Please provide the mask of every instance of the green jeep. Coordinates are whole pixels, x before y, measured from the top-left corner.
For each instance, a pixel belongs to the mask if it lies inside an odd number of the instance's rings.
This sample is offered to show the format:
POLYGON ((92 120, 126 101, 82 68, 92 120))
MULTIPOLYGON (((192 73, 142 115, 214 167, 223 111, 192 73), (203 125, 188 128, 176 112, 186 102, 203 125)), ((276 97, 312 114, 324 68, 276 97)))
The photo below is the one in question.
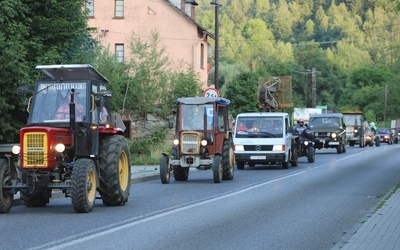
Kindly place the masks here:
POLYGON ((328 113, 326 114, 314 114, 310 116, 310 128, 314 133, 315 137, 314 144, 315 142, 314 148, 318 149, 327 148, 336 148, 338 154, 345 153, 347 141, 346 140, 346 132, 345 125, 343 121, 343 115, 340 113, 328 113))

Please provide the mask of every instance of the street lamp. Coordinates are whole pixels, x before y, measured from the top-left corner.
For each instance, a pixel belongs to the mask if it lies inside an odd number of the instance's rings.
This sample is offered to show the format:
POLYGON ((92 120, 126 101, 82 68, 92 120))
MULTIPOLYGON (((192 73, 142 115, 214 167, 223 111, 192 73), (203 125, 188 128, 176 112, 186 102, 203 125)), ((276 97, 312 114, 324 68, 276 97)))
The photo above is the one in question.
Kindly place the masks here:
POLYGON ((190 4, 196 6, 199 4, 194 0, 185 0, 185 3, 190 4))
MULTIPOLYGON (((218 10, 218 9, 220 5, 217 2, 217 0, 212 1, 210 4, 215 6, 215 56, 214 60, 215 62, 214 81, 215 89, 219 90, 219 80, 218 82, 219 76, 219 30, 218 10)), ((185 3, 196 6, 199 4, 194 0, 185 0, 185 3)))

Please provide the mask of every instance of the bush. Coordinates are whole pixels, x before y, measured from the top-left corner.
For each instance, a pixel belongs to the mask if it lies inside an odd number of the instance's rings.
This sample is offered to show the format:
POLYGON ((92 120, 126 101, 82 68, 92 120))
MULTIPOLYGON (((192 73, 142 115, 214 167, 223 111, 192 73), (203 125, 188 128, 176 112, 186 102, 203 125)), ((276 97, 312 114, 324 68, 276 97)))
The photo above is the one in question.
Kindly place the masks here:
MULTIPOLYGON (((167 132, 168 131, 162 128, 156 128, 152 130, 150 135, 138 140, 133 141, 130 147, 130 152, 132 156, 132 158, 151 158, 151 152, 155 150, 156 149, 160 148, 160 146, 164 144, 165 138, 167 132)), ((150 160, 153 162, 156 160, 150 160)))

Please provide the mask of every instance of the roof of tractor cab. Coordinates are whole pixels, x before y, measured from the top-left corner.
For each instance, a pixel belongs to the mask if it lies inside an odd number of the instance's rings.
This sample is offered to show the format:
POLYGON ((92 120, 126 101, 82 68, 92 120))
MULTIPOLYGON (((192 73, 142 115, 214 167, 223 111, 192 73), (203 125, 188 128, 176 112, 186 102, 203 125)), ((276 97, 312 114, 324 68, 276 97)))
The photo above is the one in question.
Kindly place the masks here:
POLYGON ((36 70, 42 74, 46 79, 57 80, 96 80, 101 82, 108 83, 108 80, 104 76, 94 69, 92 65, 88 64, 67 64, 65 65, 42 65, 36 66, 36 70))
POLYGON ((317 117, 327 118, 336 117, 341 117, 343 116, 342 113, 326 113, 322 114, 312 114, 311 113, 310 118, 317 117))
POLYGON ((208 104, 215 103, 224 105, 228 105, 230 104, 230 100, 223 98, 204 97, 188 97, 186 98, 178 98, 177 100, 177 104, 192 104, 196 105, 203 104, 208 104))

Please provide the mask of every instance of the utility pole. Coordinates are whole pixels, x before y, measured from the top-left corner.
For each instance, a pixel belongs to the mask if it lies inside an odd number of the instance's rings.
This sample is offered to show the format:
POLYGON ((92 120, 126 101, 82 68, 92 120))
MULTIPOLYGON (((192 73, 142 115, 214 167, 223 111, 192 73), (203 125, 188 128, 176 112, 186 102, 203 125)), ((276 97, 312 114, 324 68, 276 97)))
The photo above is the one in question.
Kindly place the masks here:
POLYGON ((384 123, 386 123, 386 119, 387 105, 387 97, 388 89, 387 85, 385 85, 384 100, 384 123))
POLYGON ((316 106, 316 68, 314 68, 316 67, 312 68, 312 108, 315 108, 316 106))
POLYGON ((215 89, 219 90, 219 26, 218 11, 219 5, 217 2, 217 0, 213 0, 215 1, 211 2, 212 5, 215 5, 215 58, 215 62, 214 81, 215 89))

